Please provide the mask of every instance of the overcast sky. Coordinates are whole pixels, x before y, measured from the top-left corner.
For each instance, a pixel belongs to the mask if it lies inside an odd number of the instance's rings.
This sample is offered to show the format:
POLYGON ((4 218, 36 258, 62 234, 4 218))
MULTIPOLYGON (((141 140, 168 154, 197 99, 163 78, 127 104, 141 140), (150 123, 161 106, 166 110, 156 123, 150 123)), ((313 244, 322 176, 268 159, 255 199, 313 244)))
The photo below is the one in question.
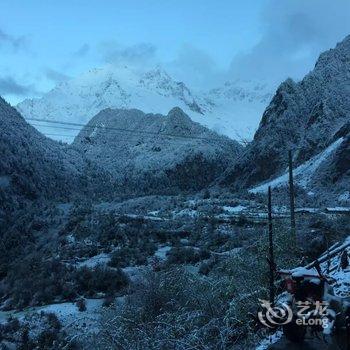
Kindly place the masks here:
POLYGON ((160 64, 177 79, 185 82, 191 87, 204 89, 232 79, 250 79, 277 82, 289 77, 299 79, 312 68, 320 52, 332 47, 350 33, 350 0, 155 0, 24 0, 0 0, 0 94, 12 103, 16 103, 27 97, 40 96, 61 81, 77 75, 90 68, 102 66, 107 63, 136 65, 148 68, 160 64))

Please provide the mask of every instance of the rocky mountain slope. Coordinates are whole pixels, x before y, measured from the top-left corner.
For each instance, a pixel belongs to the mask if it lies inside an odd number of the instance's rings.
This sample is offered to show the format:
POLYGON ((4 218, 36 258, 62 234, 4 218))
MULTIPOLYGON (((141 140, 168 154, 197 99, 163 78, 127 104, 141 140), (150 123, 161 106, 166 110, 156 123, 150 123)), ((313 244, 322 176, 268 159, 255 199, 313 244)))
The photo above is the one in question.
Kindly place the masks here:
POLYGON ((70 162, 68 154, 55 142, 45 137, 41 134, 33 127, 28 124, 19 113, 2 99, 0 99, 0 116, 2 131, 0 134, 0 147, 2 155, 0 159, 1 189, 6 190, 10 190, 16 194, 20 194, 31 199, 35 199, 39 194, 52 195, 52 184, 54 183, 60 187, 60 194, 67 193, 68 185, 67 181, 72 175, 77 174, 81 165, 79 162, 70 162))
POLYGON ((88 195, 89 198, 110 198, 114 195, 127 193, 140 194, 152 191, 159 192, 202 189, 210 183, 230 165, 232 165, 242 147, 236 142, 217 134, 194 122, 179 108, 173 109, 167 116, 146 114, 138 110, 104 110, 94 117, 80 133, 73 144, 69 146, 47 138, 26 122, 22 116, 1 98, 0 103, 0 118, 2 129, 0 136, 0 148, 2 156, 0 160, 0 193, 4 206, 11 197, 11 202, 41 199, 47 200, 64 201, 88 195))
POLYGON ((242 149, 239 143, 217 134, 194 122, 179 108, 174 108, 165 116, 158 114, 146 114, 139 110, 106 109, 95 116, 79 134, 71 147, 83 152, 87 158, 93 162, 97 162, 112 174, 122 189, 129 192, 154 192, 186 190, 199 190, 208 185, 230 165, 231 166, 242 149))
MULTIPOLYGON (((233 183, 237 187, 249 187, 275 177, 284 173, 287 166, 287 153, 289 149, 293 150, 295 167, 314 158, 342 137, 345 139, 349 133, 350 107, 350 35, 333 49, 321 54, 314 68, 301 82, 297 83, 290 79, 281 84, 271 102, 265 111, 253 141, 234 167, 228 171, 222 179, 221 184, 228 185, 233 183)), ((345 152, 343 141, 338 143, 339 148, 328 155, 333 159, 328 161, 335 166, 335 172, 331 175, 333 180, 321 179, 325 171, 313 174, 327 187, 333 182, 338 182, 349 174, 349 164, 340 152, 345 152)))
MULTIPOLYGON (((145 71, 125 66, 107 66, 100 69, 94 69, 78 77, 62 83, 39 99, 25 100, 16 107, 24 117, 55 120, 85 124, 95 115, 102 110, 108 108, 136 108, 148 113, 159 113, 166 114, 172 108, 178 106, 195 121, 203 125, 232 138, 246 138, 251 139, 264 109, 271 98, 274 88, 266 84, 249 81, 240 81, 230 82, 221 87, 209 91, 195 92, 190 89, 182 82, 178 82, 173 79, 161 68, 145 71)), ((50 134, 54 133, 67 136, 54 136, 55 139, 63 140, 71 143, 80 130, 56 130, 44 123, 28 122, 35 123, 40 131, 50 134)))
POLYGON ((4 100, 0 97, 0 122, 1 126, 0 141, 0 185, 1 207, 11 206, 22 201, 39 199, 44 200, 67 200, 77 194, 83 194, 87 192, 91 195, 98 192, 92 179, 98 176, 104 180, 98 188, 100 196, 107 192, 103 184, 108 184, 108 177, 103 170, 85 159, 82 153, 47 138, 26 122, 20 114, 4 100))
POLYGON ((323 163, 314 177, 314 180, 319 188, 326 193, 333 192, 339 202, 343 204, 350 204, 350 194, 349 190, 350 178, 350 134, 347 134, 345 138, 341 138, 341 143, 332 156, 323 163))

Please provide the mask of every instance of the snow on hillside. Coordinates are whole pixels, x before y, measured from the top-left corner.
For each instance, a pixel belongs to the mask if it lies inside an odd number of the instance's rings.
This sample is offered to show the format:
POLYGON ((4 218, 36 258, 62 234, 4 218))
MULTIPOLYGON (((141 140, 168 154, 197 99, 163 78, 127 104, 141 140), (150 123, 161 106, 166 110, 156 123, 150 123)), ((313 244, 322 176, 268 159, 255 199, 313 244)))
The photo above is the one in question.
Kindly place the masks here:
MULTIPOLYGON (((264 110, 272 97, 273 87, 260 83, 239 81, 227 83, 222 87, 205 92, 193 92, 184 83, 174 81, 161 67, 146 72, 126 66, 107 66, 99 69, 93 69, 74 79, 60 83, 52 90, 39 99, 25 100, 16 106, 25 118, 31 118, 55 120, 85 124, 95 115, 102 110, 108 108, 136 108, 148 113, 156 113, 165 114, 174 107, 180 107, 195 121, 216 131, 235 139, 251 139, 257 127, 264 110)), ((44 133, 55 139, 71 142, 82 127, 74 126, 74 130, 65 129, 58 126, 54 128, 46 123, 28 120, 44 133), (60 134, 55 136, 51 134, 60 134)))
POLYGON ((208 185, 220 174, 232 164, 243 148, 239 143, 226 137, 220 136, 199 124, 194 122, 180 108, 173 108, 166 116, 158 114, 146 114, 139 110, 113 109, 107 109, 97 114, 78 135, 73 144, 73 148, 84 154, 87 159, 97 163, 113 175, 115 181, 119 181, 123 188, 132 187, 134 191, 143 188, 149 190, 151 186, 158 191, 162 188, 201 189, 208 185), (130 132, 125 132, 126 128, 130 132))
POLYGON ((259 124, 262 114, 272 98, 275 88, 273 85, 259 82, 237 80, 232 82, 227 82, 222 86, 201 94, 209 104, 211 108, 205 112, 205 119, 204 123, 208 123, 208 126, 218 132, 226 135, 239 141, 251 140, 259 124))
MULTIPOLYGON (((340 137, 346 138, 350 131, 349 117, 350 113, 350 78, 350 35, 334 48, 322 54, 316 64, 314 69, 298 82, 288 79, 280 85, 263 115, 254 139, 240 159, 218 182, 221 186, 229 186, 233 188, 251 188, 280 175, 285 171, 287 150, 292 150, 296 164, 302 164, 321 153, 333 142, 340 137)), ((329 173, 322 169, 323 174, 319 174, 318 187, 328 192, 331 187, 334 194, 338 191, 342 193, 348 189, 347 182, 347 155, 350 148, 350 139, 346 146, 343 142, 339 154, 329 169, 329 173)))
MULTIPOLYGON (((340 146, 344 139, 340 138, 333 143, 322 152, 293 170, 295 183, 304 188, 307 188, 310 183, 315 172, 326 159, 340 146)), ((289 176, 288 171, 282 175, 268 182, 253 188, 248 191, 251 193, 266 193, 270 185, 272 189, 285 186, 288 184, 289 176)))
MULTIPOLYGON (((345 270, 341 269, 341 256, 343 251, 342 248, 343 246, 346 251, 348 256, 350 256, 350 236, 345 239, 342 245, 335 247, 341 252, 334 257, 328 262, 321 263, 321 269, 326 275, 328 270, 329 271, 328 275, 336 281, 333 286, 335 295, 340 297, 349 298, 350 296, 349 284, 350 278, 350 269, 348 266, 345 270)), ((328 254, 332 254, 331 250, 328 254)), ((324 254, 327 255, 327 252, 324 254)))

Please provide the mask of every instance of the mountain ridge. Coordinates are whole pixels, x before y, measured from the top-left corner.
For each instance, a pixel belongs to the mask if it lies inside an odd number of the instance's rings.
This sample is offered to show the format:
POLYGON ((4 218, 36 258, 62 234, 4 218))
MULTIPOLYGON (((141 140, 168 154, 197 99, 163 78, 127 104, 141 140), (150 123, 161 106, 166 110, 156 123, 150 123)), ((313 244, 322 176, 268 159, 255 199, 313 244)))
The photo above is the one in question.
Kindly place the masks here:
MULTIPOLYGON (((218 88, 207 91, 192 91, 185 83, 176 81, 163 69, 159 67, 147 71, 125 66, 114 66, 110 65, 97 69, 93 69, 73 79, 61 83, 52 90, 39 99, 26 100, 18 104, 17 108, 30 123, 30 118, 37 118, 70 122, 77 122, 85 124, 97 113, 106 108, 136 108, 148 113, 158 113, 167 114, 170 109, 178 105, 195 121, 215 131, 235 139, 239 138, 250 139, 264 109, 272 95, 273 87, 267 84, 244 81, 229 82, 218 88)), ((47 133, 52 133, 52 129, 48 127, 40 127, 40 131, 47 133)), ((70 132, 72 136, 63 140, 70 143, 77 132, 70 132)))
POLYGON ((117 182, 125 189, 133 190, 141 188, 146 192, 151 189, 157 192, 167 190, 177 191, 200 190, 207 186, 234 161, 242 149, 238 142, 217 134, 194 122, 179 108, 172 108, 166 116, 159 114, 148 114, 136 109, 106 109, 97 114, 78 135, 72 146, 83 152, 93 162, 97 161, 114 176, 117 182))
POLYGON ((220 181, 221 184, 248 188, 283 174, 288 164, 287 155, 289 150, 293 151, 294 166, 299 166, 321 152, 342 136, 346 136, 349 130, 348 125, 350 117, 350 37, 346 37, 342 42, 338 43, 336 47, 321 54, 313 71, 306 75, 303 80, 298 83, 289 78, 279 86, 275 95, 264 113, 258 129, 251 144, 247 148, 241 158, 233 168, 227 171, 220 181))

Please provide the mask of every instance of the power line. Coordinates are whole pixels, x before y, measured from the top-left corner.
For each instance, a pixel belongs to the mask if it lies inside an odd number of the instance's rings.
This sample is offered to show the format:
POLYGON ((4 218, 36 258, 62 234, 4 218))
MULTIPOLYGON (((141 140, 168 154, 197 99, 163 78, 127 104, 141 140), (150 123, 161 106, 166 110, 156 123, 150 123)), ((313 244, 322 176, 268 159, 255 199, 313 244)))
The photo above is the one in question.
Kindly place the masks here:
POLYGON ((53 136, 68 137, 76 137, 73 135, 66 135, 62 134, 50 133, 46 133, 43 135, 48 136, 53 136))
POLYGON ((190 136, 182 135, 167 133, 158 133, 149 131, 141 130, 136 130, 120 128, 112 127, 99 126, 99 125, 92 126, 78 123, 66 122, 56 120, 52 120, 36 118, 26 118, 27 120, 32 121, 48 123, 56 124, 59 126, 53 125, 38 125, 36 126, 47 127, 62 129, 79 131, 82 129, 72 128, 73 126, 80 127, 96 129, 108 130, 122 132, 126 132, 144 135, 156 136, 165 137, 169 137, 185 139, 194 139, 208 141, 215 141, 215 140, 219 141, 221 139, 218 137, 214 137, 210 138, 197 136, 190 136), (60 125, 65 125, 71 127, 64 127, 60 125))
POLYGON ((46 125, 33 123, 31 124, 32 126, 43 127, 53 128, 57 129, 70 130, 80 131, 82 129, 75 128, 65 127, 53 125, 46 125))

